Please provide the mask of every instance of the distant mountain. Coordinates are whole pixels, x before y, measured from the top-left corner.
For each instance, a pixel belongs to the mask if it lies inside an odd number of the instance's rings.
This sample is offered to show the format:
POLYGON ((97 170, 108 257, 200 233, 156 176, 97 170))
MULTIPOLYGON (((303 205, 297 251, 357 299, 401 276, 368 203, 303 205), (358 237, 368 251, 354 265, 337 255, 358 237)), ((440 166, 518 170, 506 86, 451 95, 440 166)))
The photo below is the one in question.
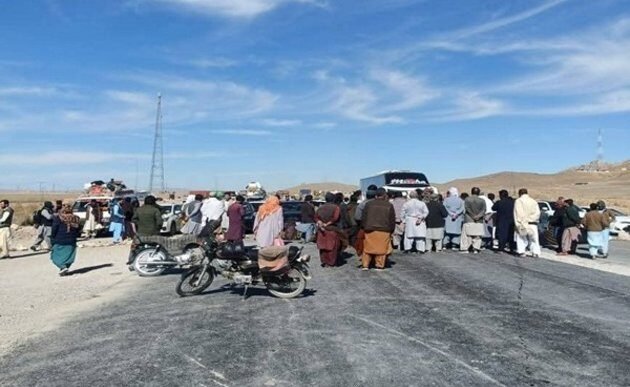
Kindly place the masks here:
POLYGON ((285 191, 289 191, 293 194, 298 194, 300 190, 305 189, 309 189, 313 191, 322 191, 326 192, 333 191, 346 193, 350 193, 360 188, 357 186, 334 182, 323 182, 321 183, 304 183, 297 186, 284 189, 285 191))
POLYGON ((630 211, 630 160, 619 163, 613 164, 606 163, 599 165, 595 162, 572 168, 553 174, 542 174, 522 172, 503 172, 471 178, 459 179, 436 185, 441 192, 445 192, 449 187, 457 187, 460 192, 469 192, 472 187, 476 186, 486 193, 491 192, 497 194, 500 189, 507 189, 514 197, 520 188, 527 188, 532 196, 541 200, 554 200, 559 196, 574 198, 579 204, 584 205, 600 199, 607 200, 611 206, 615 206, 630 211))

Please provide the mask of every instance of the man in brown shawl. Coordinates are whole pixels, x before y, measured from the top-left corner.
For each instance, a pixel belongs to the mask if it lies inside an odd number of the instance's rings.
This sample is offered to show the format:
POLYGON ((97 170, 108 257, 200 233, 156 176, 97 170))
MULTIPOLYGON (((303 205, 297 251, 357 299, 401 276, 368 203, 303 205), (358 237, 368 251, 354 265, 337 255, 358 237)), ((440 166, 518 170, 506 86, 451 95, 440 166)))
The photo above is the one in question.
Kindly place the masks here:
POLYGON ((391 203, 389 203, 386 190, 383 188, 379 188, 376 193, 376 198, 368 202, 363 210, 362 222, 362 226, 365 232, 365 239, 362 260, 362 270, 368 270, 373 259, 375 260, 375 266, 377 270, 384 270, 387 256, 392 253, 391 236, 395 229, 396 223, 395 209, 391 203))
POLYGON ((317 224, 317 246, 319 250, 321 263, 321 267, 333 267, 337 265, 337 259, 341 243, 339 236, 340 231, 336 225, 340 217, 340 208, 334 203, 335 199, 335 195, 331 193, 327 193, 325 197, 326 203, 320 206, 316 213, 315 219, 317 224))

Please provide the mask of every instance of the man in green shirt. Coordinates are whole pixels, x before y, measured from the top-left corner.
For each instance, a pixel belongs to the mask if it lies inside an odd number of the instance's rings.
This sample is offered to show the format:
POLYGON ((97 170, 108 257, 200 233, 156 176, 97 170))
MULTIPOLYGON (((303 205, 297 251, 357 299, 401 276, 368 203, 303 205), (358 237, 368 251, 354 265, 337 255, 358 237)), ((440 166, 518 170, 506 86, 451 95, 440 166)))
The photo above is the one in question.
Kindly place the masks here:
POLYGON ((157 206, 155 196, 150 195, 145 198, 144 205, 136 209, 133 215, 132 220, 136 230, 137 235, 142 236, 146 236, 159 235, 163 222, 162 215, 159 207, 157 206))

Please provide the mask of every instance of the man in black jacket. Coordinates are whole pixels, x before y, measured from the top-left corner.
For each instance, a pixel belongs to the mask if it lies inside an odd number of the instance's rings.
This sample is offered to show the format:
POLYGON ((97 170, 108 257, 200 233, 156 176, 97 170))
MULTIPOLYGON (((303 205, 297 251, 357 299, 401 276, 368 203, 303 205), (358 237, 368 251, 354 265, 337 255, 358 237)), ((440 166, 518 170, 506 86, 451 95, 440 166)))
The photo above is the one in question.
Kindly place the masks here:
POLYGON ((562 239, 561 252, 557 255, 563 255, 574 254, 577 248, 577 244, 581 236, 581 232, 580 227, 581 223, 581 219, 579 215, 579 209, 574 203, 572 199, 568 199, 565 201, 566 205, 566 210, 563 216, 563 225, 564 229, 562 239))
POLYGON ((511 252, 516 251, 516 244, 514 238, 514 229, 515 225, 514 220, 514 199, 510 197, 507 190, 501 190, 499 193, 500 200, 493 204, 492 210, 496 212, 496 233, 498 241, 498 246, 496 252, 501 252, 505 250, 506 246, 509 246, 511 252))
POLYGON ((379 188, 376 192, 376 198, 368 202, 362 212, 361 223, 363 229, 365 233, 365 239, 362 260, 363 270, 368 270, 372 260, 375 259, 375 265, 377 270, 384 270, 387 256, 392 253, 391 240, 391 235, 394 231, 395 227, 395 210, 392 204, 388 202, 387 191, 383 188, 379 188))
POLYGON ((553 228, 553 235, 558 247, 557 248, 557 252, 562 252, 562 239, 564 230, 564 226, 563 221, 566 211, 566 205, 563 197, 559 197, 556 203, 556 207, 553 215, 550 219, 550 224, 553 228))

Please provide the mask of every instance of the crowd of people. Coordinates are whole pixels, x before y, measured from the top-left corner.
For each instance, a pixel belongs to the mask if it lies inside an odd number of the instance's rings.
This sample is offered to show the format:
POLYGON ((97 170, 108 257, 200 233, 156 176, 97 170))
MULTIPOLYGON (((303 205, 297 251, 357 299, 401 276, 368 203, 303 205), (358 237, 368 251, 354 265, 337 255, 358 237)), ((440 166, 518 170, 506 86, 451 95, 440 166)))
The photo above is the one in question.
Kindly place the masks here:
POLYGON ((607 258, 610 235, 609 227, 614 218, 603 201, 591 204, 591 209, 582 220, 579 215, 579 208, 569 199, 559 198, 554 215, 550 218, 547 213, 541 212, 537 201, 529 196, 527 189, 520 189, 516 199, 511 198, 507 190, 500 190, 498 201, 493 193, 484 195, 478 187, 472 188, 471 193, 461 193, 454 187, 447 190, 445 198, 429 189, 410 191, 405 198, 401 192, 388 192, 384 189, 372 186, 367 189, 365 200, 358 202, 362 195, 359 190, 346 199, 340 194, 327 193, 325 199, 326 203, 317 209, 313 206, 312 197, 306 197, 302 209, 302 218, 296 229, 302 232, 304 241, 316 240, 323 268, 339 265, 339 256, 351 244, 361 259, 361 268, 366 271, 373 267, 377 270, 385 270, 388 256, 399 248, 404 254, 434 252, 440 252, 444 249, 456 250, 462 253, 478 254, 482 249, 491 249, 497 253, 509 253, 524 256, 540 257, 541 246, 556 243, 559 255, 575 254, 578 243, 585 232, 591 258, 607 258))
MULTIPOLYGON (((352 245, 360 259, 360 267, 364 270, 385 270, 389 256, 398 249, 405 254, 439 252, 445 249, 477 254, 483 249, 491 249, 498 253, 507 252, 521 256, 541 256, 541 244, 556 244, 558 256, 575 254, 578 242, 585 235, 591 258, 607 258, 610 235, 609 227, 614 218, 603 201, 591 204, 588 213, 581 219, 578 208, 571 199, 558 198, 554 214, 550 217, 539 209, 538 202, 529 196, 527 189, 519 189, 518 198, 513 199, 506 190, 500 190, 498 199, 491 193, 484 195, 478 187, 462 194, 453 186, 444 197, 427 188, 409 191, 404 197, 402 192, 388 192, 383 188, 369 186, 364 196, 360 190, 347 197, 340 193, 326 193, 325 203, 316 207, 310 194, 301 203, 301 219, 294 227, 301 233, 302 242, 316 242, 323 268, 339 266, 341 254, 352 245)), ((94 199, 87 205, 85 224, 80 228, 78 217, 72 213, 72 206, 46 201, 34 217, 37 234, 31 248, 35 252, 43 247, 51 251, 51 259, 62 275, 66 275, 75 258, 77 240, 83 231, 87 237, 94 237, 102 227, 103 214, 101 204, 94 199)), ((206 222, 219 221, 224 240, 233 243, 243 243, 245 232, 244 218, 245 214, 244 197, 214 192, 205 198, 200 194, 188 196, 181 210, 181 233, 199 235, 206 222)), ((110 216, 109 230, 113 235, 113 243, 120 243, 126 237, 159 235, 162 228, 162 214, 154 196, 148 195, 141 207, 137 201, 115 198, 109 206, 110 216)), ((269 197, 259 208, 255 216, 253 229, 255 242, 260 248, 284 245, 286 226, 280 196, 269 197)), ((8 239, 14 212, 7 199, 0 202, 0 258, 9 257, 8 239)))

